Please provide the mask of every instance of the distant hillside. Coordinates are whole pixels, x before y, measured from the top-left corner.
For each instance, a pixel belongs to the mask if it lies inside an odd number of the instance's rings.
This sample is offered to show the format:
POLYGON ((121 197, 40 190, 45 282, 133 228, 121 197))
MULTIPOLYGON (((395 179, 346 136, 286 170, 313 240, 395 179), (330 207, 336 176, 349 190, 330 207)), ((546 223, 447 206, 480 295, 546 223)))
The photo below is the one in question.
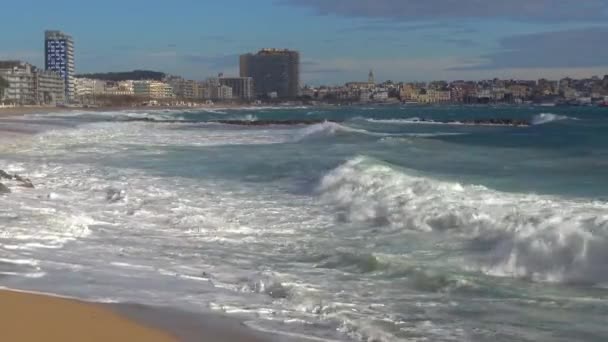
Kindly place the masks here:
POLYGON ((136 71, 122 72, 96 73, 88 74, 84 74, 76 75, 77 78, 87 78, 103 80, 108 81, 114 81, 137 80, 162 80, 166 75, 165 73, 153 71, 141 70, 134 70, 136 71))

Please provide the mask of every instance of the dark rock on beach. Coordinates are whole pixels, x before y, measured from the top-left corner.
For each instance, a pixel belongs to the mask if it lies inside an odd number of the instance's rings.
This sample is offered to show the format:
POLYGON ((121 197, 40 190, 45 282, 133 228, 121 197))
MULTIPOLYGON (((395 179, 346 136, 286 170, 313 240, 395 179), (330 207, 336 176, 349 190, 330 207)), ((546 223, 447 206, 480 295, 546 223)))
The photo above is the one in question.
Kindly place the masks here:
POLYGON ((11 192, 11 190, 3 184, 1 182, 0 185, 0 194, 12 193, 11 192))
POLYGON ((34 188, 32 181, 27 178, 21 176, 16 174, 12 175, 3 170, 0 170, 0 179, 4 179, 14 181, 19 183, 17 185, 22 187, 29 188, 34 188))
POLYGON ((21 183, 20 186, 27 188, 34 188, 34 186, 32 182, 27 178, 22 177, 18 175, 14 175, 13 179, 21 183))
POLYGON ((106 191, 106 200, 110 203, 115 203, 125 199, 126 195, 126 191, 113 188, 108 188, 106 191))
POLYGON ((14 177, 3 170, 0 170, 0 179, 5 179, 12 180, 13 178, 14 177))

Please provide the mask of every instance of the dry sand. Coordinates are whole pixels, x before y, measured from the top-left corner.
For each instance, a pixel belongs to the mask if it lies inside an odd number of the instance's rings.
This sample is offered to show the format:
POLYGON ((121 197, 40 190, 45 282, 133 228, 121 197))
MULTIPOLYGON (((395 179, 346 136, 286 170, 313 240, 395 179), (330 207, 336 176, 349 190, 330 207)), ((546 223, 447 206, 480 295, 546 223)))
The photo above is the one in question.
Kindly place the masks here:
POLYGON ((168 334, 133 322, 118 315, 109 309, 96 305, 66 299, 8 291, 0 291, 0 340, 10 342, 38 342, 42 341, 51 342, 60 342, 83 341, 94 342, 127 341, 169 342, 178 340, 168 334))
POLYGON ((18 116, 28 114, 42 113, 49 112, 58 112, 63 111, 74 110, 69 108, 51 107, 46 107, 33 106, 29 107, 0 107, 0 118, 5 117, 18 116))

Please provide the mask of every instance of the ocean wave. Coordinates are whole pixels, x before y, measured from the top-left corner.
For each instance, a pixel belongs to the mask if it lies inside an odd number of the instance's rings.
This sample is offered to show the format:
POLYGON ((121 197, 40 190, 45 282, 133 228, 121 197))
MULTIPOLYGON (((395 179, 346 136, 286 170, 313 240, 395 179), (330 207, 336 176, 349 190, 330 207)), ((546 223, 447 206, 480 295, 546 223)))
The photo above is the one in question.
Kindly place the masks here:
POLYGON ((554 197, 529 194, 512 194, 495 191, 482 186, 462 184, 413 175, 412 173, 367 157, 356 157, 330 172, 321 180, 317 190, 323 201, 334 206, 338 212, 338 218, 344 221, 366 223, 411 231, 430 232, 445 234, 462 242, 472 270, 481 271, 491 275, 524 278, 540 281, 571 283, 598 284, 608 282, 608 204, 603 202, 585 202, 554 197))
POLYGON ((540 125, 548 123, 557 121, 570 120, 578 120, 577 118, 567 117, 569 116, 555 114, 551 113, 540 113, 542 114, 535 115, 532 119, 531 123, 534 125, 540 125))
POLYGON ((390 136, 392 134, 371 132, 364 129, 360 129, 354 128, 334 122, 327 121, 320 123, 311 125, 303 128, 298 131, 295 136, 295 141, 300 141, 313 138, 325 137, 334 136, 341 133, 352 134, 359 134, 378 137, 383 137, 390 136))

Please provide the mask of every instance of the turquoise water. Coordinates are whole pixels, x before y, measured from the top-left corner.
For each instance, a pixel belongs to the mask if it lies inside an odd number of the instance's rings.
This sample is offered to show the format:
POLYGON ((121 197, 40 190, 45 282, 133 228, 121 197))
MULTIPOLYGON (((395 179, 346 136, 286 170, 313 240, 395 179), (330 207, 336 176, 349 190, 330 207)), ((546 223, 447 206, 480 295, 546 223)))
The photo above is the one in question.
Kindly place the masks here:
POLYGON ((600 108, 580 107, 562 108, 466 106, 415 107, 381 106, 377 107, 273 108, 44 114, 23 119, 47 125, 49 129, 0 156, 5 168, 29 175, 38 187, 2 197, 0 252, 0 284, 72 295, 94 300, 139 302, 202 311, 212 310, 242 316, 254 328, 325 340, 409 341, 605 341, 608 336, 604 321, 608 311, 608 111, 600 108), (221 124, 217 120, 334 120, 313 125, 232 126, 221 124), (531 127, 475 126, 457 123, 494 117, 531 121, 531 127), (140 123, 131 119, 156 120, 140 123))

